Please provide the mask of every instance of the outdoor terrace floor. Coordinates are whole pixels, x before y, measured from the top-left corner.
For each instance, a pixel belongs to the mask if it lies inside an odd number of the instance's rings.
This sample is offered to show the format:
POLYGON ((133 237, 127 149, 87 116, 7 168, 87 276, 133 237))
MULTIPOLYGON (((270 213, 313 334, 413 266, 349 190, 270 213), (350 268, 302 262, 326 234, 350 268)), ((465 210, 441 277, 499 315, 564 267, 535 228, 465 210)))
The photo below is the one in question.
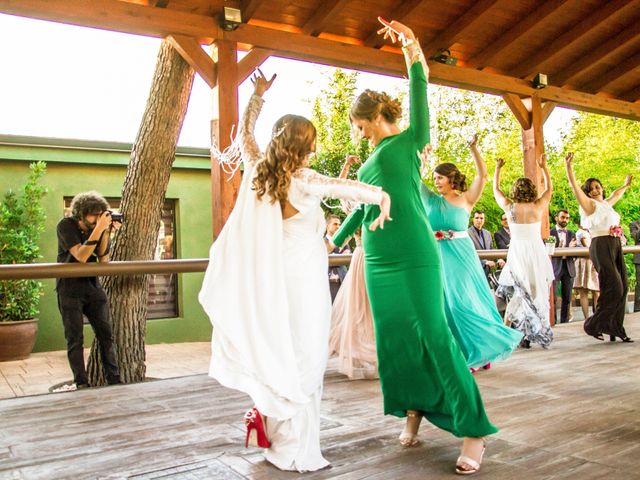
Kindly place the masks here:
MULTIPOLYGON (((326 378, 322 414, 322 447, 326 458, 333 464, 329 469, 303 475, 279 471, 263 460, 259 450, 242 448, 244 437, 242 415, 252 404, 247 396, 222 387, 204 374, 137 384, 0 400, 0 479, 236 479, 273 480, 298 478, 313 479, 435 479, 456 478, 453 469, 461 441, 425 423, 421 430, 422 443, 414 449, 401 449, 396 440, 404 421, 381 415, 382 402, 378 381, 350 381, 330 368, 326 378)), ((627 333, 639 341, 632 344, 599 342, 583 334, 581 321, 556 327, 553 348, 547 352, 539 348, 516 352, 510 359, 476 375, 491 420, 502 429, 490 439, 482 469, 474 478, 527 480, 534 479, 627 480, 640 478, 640 313, 626 316, 627 333)))

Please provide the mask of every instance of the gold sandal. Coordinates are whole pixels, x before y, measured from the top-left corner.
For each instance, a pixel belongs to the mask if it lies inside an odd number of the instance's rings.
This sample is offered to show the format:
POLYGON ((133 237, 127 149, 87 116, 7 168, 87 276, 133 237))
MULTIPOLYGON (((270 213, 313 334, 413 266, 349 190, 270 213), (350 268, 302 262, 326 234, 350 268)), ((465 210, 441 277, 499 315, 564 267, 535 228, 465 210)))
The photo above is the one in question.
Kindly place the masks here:
MULTIPOLYGON (((400 445, 405 448, 409 448, 417 446, 420 442, 419 438, 418 440, 417 428, 415 433, 407 432, 407 424, 402 432, 399 437, 400 445)), ((423 414, 413 411, 407 411, 407 417, 416 418, 421 418, 423 414)), ((418 427, 419 429, 420 420, 418 420, 418 427)))

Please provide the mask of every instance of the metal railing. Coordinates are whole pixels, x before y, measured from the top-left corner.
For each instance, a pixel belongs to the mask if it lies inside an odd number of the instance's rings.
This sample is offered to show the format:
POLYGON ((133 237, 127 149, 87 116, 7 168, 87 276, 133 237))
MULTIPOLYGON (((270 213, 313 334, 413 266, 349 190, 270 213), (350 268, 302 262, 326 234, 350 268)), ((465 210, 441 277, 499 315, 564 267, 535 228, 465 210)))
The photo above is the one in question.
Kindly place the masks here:
MULTIPOLYGON (((206 259, 197 259, 159 260, 147 261, 116 261, 103 264, 92 263, 88 264, 74 263, 48 263, 0 265, 0 280, 34 279, 122 275, 138 275, 168 273, 181 273, 204 272, 210 260, 206 259)), ((553 256, 557 257, 562 256, 589 257, 589 252, 586 247, 580 248, 556 248, 553 256)), ((506 258, 508 250, 478 250, 479 258, 486 259, 506 258)), ((351 254, 329 255, 329 266, 335 266, 348 265, 351 260, 351 254)), ((640 245, 623 247, 623 254, 629 254, 640 253, 640 245)))

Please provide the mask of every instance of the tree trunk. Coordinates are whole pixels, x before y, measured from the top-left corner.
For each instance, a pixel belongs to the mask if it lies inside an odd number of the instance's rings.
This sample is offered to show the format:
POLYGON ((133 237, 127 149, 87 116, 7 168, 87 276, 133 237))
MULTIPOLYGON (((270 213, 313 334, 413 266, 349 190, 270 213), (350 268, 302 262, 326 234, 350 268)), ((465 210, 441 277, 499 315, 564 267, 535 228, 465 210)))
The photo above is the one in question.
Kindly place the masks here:
MULTIPOLYGON (((156 68, 141 125, 133 147, 122 191, 121 211, 124 215, 123 226, 116 235, 111 250, 111 260, 151 260, 155 249, 161 220, 161 212, 173 163, 175 158, 176 146, 186 113, 194 77, 194 71, 165 39, 161 45, 158 55, 156 68)), ((121 376, 123 383, 139 382, 145 380, 145 340, 148 290, 149 278, 143 275, 131 276, 112 276, 105 279, 104 286, 110 301, 110 310, 121 376)), ((105 385, 105 380, 98 346, 95 340, 92 346, 88 367, 90 385, 105 385)))

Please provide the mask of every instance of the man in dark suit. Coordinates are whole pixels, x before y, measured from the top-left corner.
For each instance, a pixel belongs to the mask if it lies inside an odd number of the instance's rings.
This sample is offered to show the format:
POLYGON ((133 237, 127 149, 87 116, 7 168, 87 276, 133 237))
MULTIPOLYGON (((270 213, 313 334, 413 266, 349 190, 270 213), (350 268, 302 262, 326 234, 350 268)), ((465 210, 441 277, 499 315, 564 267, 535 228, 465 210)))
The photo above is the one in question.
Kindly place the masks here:
MULTIPOLYGON (((487 230, 483 228, 485 221, 485 213, 479 210, 473 213, 473 225, 468 229, 468 233, 475 246, 476 250, 489 250, 494 248, 492 241, 491 233, 487 230)), ((499 268, 503 267, 505 263, 503 259, 498 259, 497 262, 481 259, 480 261, 485 272, 485 276, 490 274, 492 268, 497 264, 499 268)))
MULTIPOLYGON (((636 276, 636 281, 634 297, 634 312, 640 311, 640 253, 635 253, 632 260, 635 266, 636 276)), ((636 245, 640 245, 640 220, 630 223, 630 232, 633 239, 636 245)))
POLYGON ((496 245, 498 249, 508 249, 510 242, 510 232, 506 214, 502 213, 501 220, 502 228, 496 232, 495 231, 494 237, 496 245))
MULTIPOLYGON (((557 300, 558 284, 560 285, 561 295, 562 299, 560 317, 560 323, 566 323, 569 321, 573 286, 575 274, 575 257, 552 257, 552 264, 554 272, 554 301, 557 300)), ((558 248, 576 246, 575 232, 571 231, 566 228, 570 219, 569 212, 563 209, 558 211, 555 217, 556 225, 549 233, 556 238, 555 246, 558 248)))
MULTIPOLYGON (((338 266, 336 267, 329 267, 328 271, 331 297, 333 302, 348 271, 346 266, 338 266)), ((329 241, 337 231, 341 225, 341 220, 339 216, 334 214, 328 214, 326 217, 326 233, 324 237, 325 243, 329 249, 329 241)), ((343 248, 337 247, 330 251, 328 255, 337 254, 352 253, 348 243, 343 248)))

